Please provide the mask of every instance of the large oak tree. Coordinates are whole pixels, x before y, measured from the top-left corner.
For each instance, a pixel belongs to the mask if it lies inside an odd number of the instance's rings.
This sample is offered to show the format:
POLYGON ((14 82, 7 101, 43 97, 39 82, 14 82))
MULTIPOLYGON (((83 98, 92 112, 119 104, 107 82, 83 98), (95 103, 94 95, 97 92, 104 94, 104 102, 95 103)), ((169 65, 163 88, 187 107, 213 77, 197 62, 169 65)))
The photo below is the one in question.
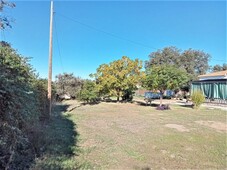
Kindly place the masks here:
POLYGON ((150 68, 154 66, 163 65, 172 65, 178 68, 185 69, 189 76, 190 76, 190 80, 196 80, 198 75, 203 74, 204 74, 208 71, 209 67, 208 62, 210 58, 210 55, 200 50, 197 50, 189 49, 182 52, 181 50, 175 47, 166 47, 162 49, 154 52, 153 52, 149 55, 149 59, 146 63, 146 68, 150 68))

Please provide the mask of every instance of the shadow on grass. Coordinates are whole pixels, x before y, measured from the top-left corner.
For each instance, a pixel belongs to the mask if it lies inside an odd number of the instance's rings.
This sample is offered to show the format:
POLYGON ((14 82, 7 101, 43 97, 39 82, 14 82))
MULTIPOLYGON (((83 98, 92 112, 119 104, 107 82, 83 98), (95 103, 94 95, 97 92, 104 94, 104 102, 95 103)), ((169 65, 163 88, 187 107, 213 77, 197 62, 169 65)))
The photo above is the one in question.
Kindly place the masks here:
POLYGON ((101 103, 101 101, 96 101, 92 102, 83 102, 82 101, 81 106, 90 105, 97 105, 101 103))
POLYGON ((70 118, 70 116, 62 114, 68 109, 69 105, 57 104, 53 107, 53 112, 50 120, 46 123, 45 124, 43 131, 43 145, 41 149, 43 150, 41 155, 37 160, 35 166, 31 169, 45 169, 52 169, 56 170, 61 169, 75 169, 79 168, 74 158, 77 154, 78 148, 77 144, 78 134, 76 130, 76 126, 70 118))
POLYGON ((151 168, 147 166, 144 167, 134 166, 133 169, 138 170, 151 170, 151 168))
POLYGON ((141 106, 145 106, 158 107, 160 105, 158 104, 152 103, 146 104, 145 102, 139 101, 135 101, 136 104, 141 106))
POLYGON ((188 104, 186 105, 179 105, 180 107, 189 108, 193 109, 193 105, 189 104, 191 105, 188 104))
POLYGON ((131 100, 121 100, 117 101, 117 99, 105 99, 101 100, 101 102, 110 103, 132 103, 135 101, 131 100))

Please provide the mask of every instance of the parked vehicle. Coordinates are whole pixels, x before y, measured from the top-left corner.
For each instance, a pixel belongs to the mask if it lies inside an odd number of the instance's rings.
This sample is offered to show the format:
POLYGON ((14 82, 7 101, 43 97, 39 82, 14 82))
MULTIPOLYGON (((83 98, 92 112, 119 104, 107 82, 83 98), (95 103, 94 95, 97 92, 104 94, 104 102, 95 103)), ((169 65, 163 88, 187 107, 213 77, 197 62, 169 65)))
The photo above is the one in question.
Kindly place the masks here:
POLYGON ((146 100, 146 98, 153 99, 159 99, 160 97, 160 93, 154 92, 145 92, 145 96, 144 94, 146 100))
MULTIPOLYGON (((144 99, 147 105, 149 102, 151 105, 151 102, 155 99, 160 99, 161 93, 157 92, 145 92, 144 97, 145 97, 144 99)), ((173 97, 174 93, 174 92, 170 90, 166 90, 164 94, 163 95, 163 99, 171 99, 173 97)))
POLYGON ((164 92, 163 99, 172 99, 170 98, 174 97, 175 94, 173 90, 167 90, 164 92))
POLYGON ((151 106, 151 102, 155 99, 159 99, 160 97, 160 93, 150 92, 145 92, 145 96, 144 94, 145 99, 144 99, 146 103, 147 106, 149 102, 151 106))
POLYGON ((71 98, 72 97, 68 94, 66 94, 58 95, 57 93, 56 97, 56 101, 70 100, 71 98))

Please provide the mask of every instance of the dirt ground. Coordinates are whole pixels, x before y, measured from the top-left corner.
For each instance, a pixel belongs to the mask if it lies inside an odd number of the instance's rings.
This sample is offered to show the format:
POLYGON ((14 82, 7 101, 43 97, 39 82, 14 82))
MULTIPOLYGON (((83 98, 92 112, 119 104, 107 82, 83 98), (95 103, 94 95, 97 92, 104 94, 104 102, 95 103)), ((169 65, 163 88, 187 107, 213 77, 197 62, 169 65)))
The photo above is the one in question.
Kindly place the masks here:
POLYGON ((185 106, 171 106, 171 110, 163 111, 159 111, 155 109, 155 105, 147 106, 142 103, 101 103, 93 105, 83 105, 67 101, 71 106, 69 112, 65 113, 67 117, 75 123, 75 128, 78 133, 78 138, 76 154, 72 159, 78 162, 82 169, 227 169, 226 160, 227 151, 226 140, 226 112, 222 110, 202 108, 199 110, 194 110, 185 106))

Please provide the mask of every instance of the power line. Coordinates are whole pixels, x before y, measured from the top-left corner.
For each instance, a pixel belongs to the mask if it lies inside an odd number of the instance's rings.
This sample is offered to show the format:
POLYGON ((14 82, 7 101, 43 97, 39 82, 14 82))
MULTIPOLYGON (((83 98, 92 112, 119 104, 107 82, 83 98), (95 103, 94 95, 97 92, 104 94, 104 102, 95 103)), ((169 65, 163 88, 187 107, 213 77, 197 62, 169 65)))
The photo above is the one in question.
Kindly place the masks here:
MULTIPOLYGON (((135 41, 125 38, 109 32, 103 30, 90 25, 86 24, 71 17, 63 15, 63 14, 58 13, 56 14, 64 18, 72 21, 83 26, 95 31, 100 32, 112 37, 125 41, 138 45, 148 48, 158 50, 160 50, 154 47, 148 46, 150 45, 145 44, 135 41)), ((211 61, 219 61, 226 62, 226 60, 221 60, 211 59, 211 61)))
POLYGON ((58 33, 57 28, 57 26, 56 21, 54 16, 54 32, 56 36, 58 50, 60 61, 63 73, 64 71, 64 69, 61 55, 60 47, 59 42, 58 35, 57 31, 58 33))
POLYGON ((125 41, 138 45, 148 48, 158 50, 157 48, 153 47, 150 46, 142 43, 131 40, 117 35, 106 31, 100 29, 95 27, 81 22, 71 17, 69 17, 59 13, 56 13, 60 16, 67 19, 79 24, 90 29, 94 30, 98 32, 100 32, 115 38, 125 41))

